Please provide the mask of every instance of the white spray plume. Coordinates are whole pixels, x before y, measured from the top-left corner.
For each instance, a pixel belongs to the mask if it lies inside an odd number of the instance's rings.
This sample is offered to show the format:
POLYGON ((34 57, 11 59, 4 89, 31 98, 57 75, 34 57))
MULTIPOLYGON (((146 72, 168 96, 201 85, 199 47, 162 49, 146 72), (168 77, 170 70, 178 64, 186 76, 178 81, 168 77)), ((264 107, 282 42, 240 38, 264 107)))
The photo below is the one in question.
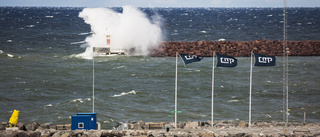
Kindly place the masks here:
POLYGON ((92 47, 102 47, 106 46, 106 34, 109 34, 111 42, 110 46, 111 50, 114 49, 124 49, 129 50, 134 48, 136 52, 131 54, 138 55, 148 55, 148 52, 151 47, 156 46, 162 41, 161 17, 155 16, 151 19, 148 18, 146 14, 141 11, 137 8, 130 6, 124 6, 122 14, 111 9, 105 8, 87 8, 83 9, 83 11, 79 13, 79 17, 83 18, 85 22, 91 26, 92 35, 88 36, 85 41, 87 42, 88 46, 85 52, 79 55, 85 58, 90 58, 92 55, 92 47))

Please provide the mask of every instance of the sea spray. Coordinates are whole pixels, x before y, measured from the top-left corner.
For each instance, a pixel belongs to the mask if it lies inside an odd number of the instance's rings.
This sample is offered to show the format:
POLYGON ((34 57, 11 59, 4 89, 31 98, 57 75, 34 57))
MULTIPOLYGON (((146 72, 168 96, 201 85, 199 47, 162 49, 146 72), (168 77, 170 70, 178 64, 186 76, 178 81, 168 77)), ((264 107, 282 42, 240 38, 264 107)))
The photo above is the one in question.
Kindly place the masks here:
POLYGON ((111 50, 114 49, 124 49, 132 52, 126 54, 139 55, 148 55, 150 48, 157 46, 162 39, 161 21, 161 17, 158 15, 152 16, 150 20, 145 13, 144 13, 137 8, 130 6, 123 6, 123 12, 121 13, 108 8, 86 8, 79 13, 79 17, 83 18, 85 22, 91 26, 92 34, 85 39, 86 44, 81 47, 86 46, 86 51, 79 55, 85 58, 90 58, 92 55, 92 47, 102 47, 106 46, 106 36, 108 33, 111 37, 111 42, 110 46, 111 50))

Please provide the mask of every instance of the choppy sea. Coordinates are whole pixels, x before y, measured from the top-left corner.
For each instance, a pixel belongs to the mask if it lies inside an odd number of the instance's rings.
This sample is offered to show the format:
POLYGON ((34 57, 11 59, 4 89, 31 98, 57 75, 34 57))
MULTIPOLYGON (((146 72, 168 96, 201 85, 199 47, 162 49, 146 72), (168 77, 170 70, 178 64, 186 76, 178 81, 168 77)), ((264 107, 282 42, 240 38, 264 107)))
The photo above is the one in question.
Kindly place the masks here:
MULTIPOLYGON (((28 123, 32 121, 57 124, 71 122, 71 116, 79 112, 92 112, 93 68, 94 62, 94 70, 95 110, 98 115, 98 120, 104 128, 112 128, 117 122, 142 120, 147 122, 168 121, 173 120, 168 117, 174 109, 175 57, 126 56, 98 57, 94 59, 85 59, 75 56, 85 51, 82 45, 87 37, 91 35, 91 28, 78 15, 84 8, 26 7, 0 7, 0 121, 8 121, 14 109, 20 110, 19 122, 28 123)), ((275 40, 282 39, 283 15, 282 8, 140 8, 149 17, 156 15, 162 17, 162 28, 165 41, 196 41, 200 40, 213 41, 222 38, 235 41, 242 41, 262 39, 275 40)), ((178 64, 178 110, 183 112, 178 114, 178 121, 203 121, 211 119, 211 84, 212 58, 205 58, 201 61, 184 66, 180 58, 178 64)), ((319 63, 320 57, 295 57, 289 56, 289 121, 303 122, 304 105, 311 105, 307 110, 307 122, 320 122, 320 83, 320 67, 319 63)), ((231 120, 248 121, 249 99, 249 84, 250 58, 239 56, 237 68, 215 68, 214 120, 231 120)), ((282 86, 282 57, 277 57, 276 67, 253 67, 252 106, 252 121, 282 121, 282 101, 283 97, 282 86)), ((288 8, 288 40, 319 40, 320 30, 320 8, 288 8)), ((111 8, 120 13, 123 8, 111 8)))

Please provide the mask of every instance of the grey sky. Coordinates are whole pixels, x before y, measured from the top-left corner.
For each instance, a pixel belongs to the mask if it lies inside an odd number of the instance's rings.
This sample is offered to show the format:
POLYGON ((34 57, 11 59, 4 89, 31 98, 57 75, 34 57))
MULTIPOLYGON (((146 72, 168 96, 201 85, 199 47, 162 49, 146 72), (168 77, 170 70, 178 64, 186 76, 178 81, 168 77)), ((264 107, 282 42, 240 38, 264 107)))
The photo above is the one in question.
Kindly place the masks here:
MULTIPOLYGON (((126 5, 130 5, 138 7, 283 7, 283 0, 1 0, 0 6, 39 6, 62 7, 121 7, 126 5)), ((320 0, 287 0, 288 7, 320 7, 320 0)))

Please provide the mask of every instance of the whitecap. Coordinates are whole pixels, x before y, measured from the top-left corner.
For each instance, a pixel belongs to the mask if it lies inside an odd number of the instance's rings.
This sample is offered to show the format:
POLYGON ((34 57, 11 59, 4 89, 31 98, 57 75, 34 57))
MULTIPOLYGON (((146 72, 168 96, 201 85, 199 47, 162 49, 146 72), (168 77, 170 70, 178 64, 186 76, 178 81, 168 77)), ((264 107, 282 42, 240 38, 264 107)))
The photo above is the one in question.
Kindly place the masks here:
POLYGON ((48 104, 44 106, 49 107, 54 106, 51 104, 48 104))
POLYGON ((7 42, 11 43, 12 41, 13 40, 8 40, 5 42, 7 42))
POLYGON ((0 54, 4 53, 1 49, 0 51, 0 54))
POLYGON ((13 57, 15 56, 11 54, 7 54, 7 56, 12 58, 13 57))
POLYGON ((135 90, 133 90, 129 92, 122 92, 122 93, 117 95, 117 94, 112 97, 118 97, 127 95, 132 94, 136 94, 135 90))
POLYGON ((31 28, 35 26, 36 25, 28 25, 25 27, 27 27, 31 28))
POLYGON ((114 69, 127 68, 125 67, 127 66, 119 66, 117 67, 112 68, 114 69))
POLYGON ((205 31, 199 31, 202 33, 208 33, 205 31))
POLYGON ((55 16, 44 16, 47 18, 53 18, 55 16))
POLYGON ((86 35, 91 34, 91 32, 88 32, 84 33, 80 33, 77 35, 86 35))
POLYGON ((230 100, 227 102, 238 102, 240 100, 230 100))
POLYGON ((79 98, 77 99, 73 99, 72 102, 77 102, 80 101, 78 102, 83 103, 83 99, 79 98))
POLYGON ((73 45, 76 44, 82 44, 86 42, 84 41, 80 41, 79 42, 75 42, 69 43, 73 45))
POLYGON ((272 116, 268 114, 265 114, 265 117, 267 117, 271 118, 272 116))

